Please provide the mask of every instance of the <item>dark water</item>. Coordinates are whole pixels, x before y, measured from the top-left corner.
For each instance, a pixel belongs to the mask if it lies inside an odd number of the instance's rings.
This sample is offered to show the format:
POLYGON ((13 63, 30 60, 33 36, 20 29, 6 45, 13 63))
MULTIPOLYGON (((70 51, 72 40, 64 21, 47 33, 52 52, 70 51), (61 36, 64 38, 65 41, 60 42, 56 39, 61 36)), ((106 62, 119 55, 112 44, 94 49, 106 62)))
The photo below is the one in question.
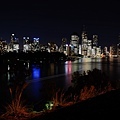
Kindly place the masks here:
MULTIPOLYGON (((46 95, 46 91, 51 91, 54 85, 57 88, 66 89, 73 84, 71 83, 72 77, 72 73, 76 71, 81 71, 79 72, 83 73, 83 71, 92 70, 95 68, 99 69, 105 72, 110 78, 112 80, 116 82, 117 81, 115 80, 120 81, 120 60, 115 58, 113 59, 108 60, 106 59, 99 59, 83 58, 85 59, 81 59, 71 62, 72 61, 68 61, 64 63, 49 63, 37 65, 29 65, 28 63, 28 67, 30 67, 31 71, 31 75, 25 79, 29 83, 27 87, 24 91, 23 95, 25 100, 28 101, 28 104, 32 104, 37 105, 41 102, 44 101, 44 97, 48 95, 46 95)), ((9 76, 9 72, 7 75, 8 77, 8 81, 4 80, 4 76, 1 77, 0 86, 0 97, 1 105, 4 105, 6 101, 8 101, 10 98, 8 87, 9 76)), ((119 86, 119 82, 118 81, 117 86, 119 86)))
MULTIPOLYGON (((32 70, 32 74, 28 79, 27 77, 27 82, 29 82, 29 86, 26 91, 29 98, 29 100, 36 102, 36 101, 40 101, 42 98, 41 90, 42 91, 43 91, 47 89, 50 90, 52 89, 52 85, 56 85, 57 88, 66 89, 73 84, 71 83, 72 77, 72 73, 76 71, 80 71, 82 73, 85 71, 90 70, 94 70, 92 69, 97 68, 105 72, 113 82, 114 80, 115 82, 120 80, 120 63, 119 59, 110 59, 110 61, 109 61, 106 59, 81 59, 73 62, 69 61, 68 61, 64 63, 60 64, 52 64, 54 63, 44 65, 42 66, 33 66, 32 70), (49 87, 51 84, 51 88, 49 87)), ((116 85, 119 86, 119 83, 116 85)))

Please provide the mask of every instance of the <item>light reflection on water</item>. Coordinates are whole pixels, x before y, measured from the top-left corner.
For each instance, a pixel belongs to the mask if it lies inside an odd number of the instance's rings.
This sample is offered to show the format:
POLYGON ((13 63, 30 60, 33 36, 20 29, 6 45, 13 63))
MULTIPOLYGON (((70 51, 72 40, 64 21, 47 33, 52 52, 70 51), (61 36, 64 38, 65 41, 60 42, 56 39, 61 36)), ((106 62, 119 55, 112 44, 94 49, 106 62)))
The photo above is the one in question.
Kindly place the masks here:
POLYGON ((34 67, 32 69, 32 75, 33 79, 41 78, 40 77, 40 68, 36 67, 38 68, 34 67))
MULTIPOLYGON (((67 61, 64 63, 59 63, 61 64, 52 63, 38 66, 32 66, 32 70, 31 76, 27 78, 27 82, 29 82, 30 83, 26 91, 26 95, 30 101, 35 101, 35 102, 41 99, 41 90, 44 86, 45 87, 43 83, 48 84, 50 84, 54 82, 56 83, 57 87, 62 87, 66 88, 70 86, 72 83, 71 84, 72 77, 72 73, 76 71, 80 71, 82 73, 83 71, 92 70, 95 68, 99 69, 103 71, 109 75, 111 79, 116 80, 120 80, 120 73, 119 75, 120 67, 120 59, 111 59, 108 61, 100 59, 96 59, 85 58, 74 61, 67 61)), ((8 77, 9 79, 9 75, 8 73, 8 77)))
MULTIPOLYGON (((65 69, 69 69, 68 68, 71 64, 71 73, 75 72, 76 71, 80 71, 82 73, 84 70, 86 73, 87 70, 91 70, 95 68, 101 69, 101 59, 96 59, 86 58, 82 58, 84 59, 80 59, 72 62, 70 61, 68 61, 64 64, 66 64, 65 69)), ((66 71, 66 75, 67 73, 69 71, 66 71)))
POLYGON ((67 61, 63 64, 57 64, 52 63, 48 65, 38 66, 33 66, 32 69, 32 78, 29 78, 27 81, 32 84, 30 84, 30 89, 28 90, 32 93, 31 94, 33 93, 34 98, 39 98, 40 92, 40 90, 43 86, 44 88, 43 83, 47 84, 51 84, 54 81, 58 88, 59 87, 64 88, 66 89, 73 84, 71 83, 72 77, 72 73, 76 71, 80 71, 81 73, 85 71, 87 72, 87 70, 91 70, 95 68, 101 69, 101 63, 99 59, 95 60, 96 59, 78 59, 80 60, 72 61, 67 61))
POLYGON ((40 66, 33 66, 32 69, 32 78, 30 78, 27 80, 30 84, 27 90, 29 95, 29 99, 33 100, 31 101, 36 101, 41 98, 42 98, 41 93, 41 89, 43 89, 46 85, 44 84, 50 84, 48 85, 55 83, 57 88, 62 88, 66 89, 73 84, 71 83, 72 77, 72 73, 76 71, 80 71, 81 73, 85 71, 94 69, 95 68, 101 69, 101 63, 99 59, 95 60, 96 59, 78 59, 80 60, 72 61, 66 61, 65 63, 57 64, 51 63, 46 65, 40 66))
MULTIPOLYGON (((81 59, 74 61, 67 61, 63 64, 56 64, 52 63, 46 66, 47 65, 41 66, 43 67, 33 66, 32 69, 32 77, 29 77, 27 80, 30 82, 42 81, 48 79, 46 80, 53 78, 61 77, 62 76, 67 77, 73 74, 73 72, 78 71, 80 71, 82 74, 84 71, 87 72, 87 70, 94 70, 92 69, 97 68, 101 70, 101 63, 100 59, 96 59, 84 58, 86 59, 81 59)), ((67 83, 66 80, 65 82, 67 83)))

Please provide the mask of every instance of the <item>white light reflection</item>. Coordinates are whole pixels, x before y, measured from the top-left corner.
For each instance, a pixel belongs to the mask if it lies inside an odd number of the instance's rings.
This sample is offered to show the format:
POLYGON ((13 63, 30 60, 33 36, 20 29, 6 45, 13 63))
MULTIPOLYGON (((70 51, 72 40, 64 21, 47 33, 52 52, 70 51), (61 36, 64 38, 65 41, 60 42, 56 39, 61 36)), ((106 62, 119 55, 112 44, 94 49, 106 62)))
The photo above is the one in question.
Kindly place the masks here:
POLYGON ((10 74, 11 73, 7 72, 8 82, 10 79, 10 74))
POLYGON ((29 70, 30 65, 28 61, 27 66, 29 70))
POLYGON ((10 70, 10 66, 8 64, 8 72, 10 70))

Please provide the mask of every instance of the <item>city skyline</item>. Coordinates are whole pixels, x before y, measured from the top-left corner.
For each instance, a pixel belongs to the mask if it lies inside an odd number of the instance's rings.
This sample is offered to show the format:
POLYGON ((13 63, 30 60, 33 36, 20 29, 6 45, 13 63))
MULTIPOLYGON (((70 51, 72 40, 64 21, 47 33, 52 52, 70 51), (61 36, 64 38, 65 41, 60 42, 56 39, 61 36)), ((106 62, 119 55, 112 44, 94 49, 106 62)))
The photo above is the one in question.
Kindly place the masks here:
POLYGON ((7 5, 4 1, 2 1, 0 11, 1 19, 0 26, 1 28, 0 33, 0 37, 1 37, 5 40, 10 41, 10 36, 13 32, 16 36, 16 37, 21 38, 25 36, 28 36, 32 38, 35 37, 39 37, 41 42, 41 43, 45 44, 51 41, 52 41, 60 45, 61 43, 62 38, 67 38, 68 42, 70 40, 70 36, 73 32, 77 32, 81 38, 83 27, 84 24, 86 26, 86 30, 88 34, 88 38, 91 39, 93 34, 97 34, 98 35, 99 45, 104 46, 109 46, 113 44, 117 44, 119 41, 118 42, 118 38, 120 31, 120 25, 119 20, 120 22, 119 13, 120 15, 119 8, 119 1, 113 1, 115 2, 107 1, 80 1, 76 0, 73 2, 69 1, 57 1, 53 0, 49 1, 40 1, 34 0, 36 1, 9 1, 7 5))

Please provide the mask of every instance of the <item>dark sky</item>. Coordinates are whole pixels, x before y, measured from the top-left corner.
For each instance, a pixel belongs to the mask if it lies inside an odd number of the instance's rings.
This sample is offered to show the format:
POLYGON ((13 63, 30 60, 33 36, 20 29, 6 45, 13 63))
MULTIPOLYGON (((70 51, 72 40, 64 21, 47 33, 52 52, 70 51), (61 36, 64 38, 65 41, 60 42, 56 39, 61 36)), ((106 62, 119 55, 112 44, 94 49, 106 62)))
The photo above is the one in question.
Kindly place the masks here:
POLYGON ((18 37, 21 42, 23 36, 28 36, 32 38, 35 37, 39 37, 41 43, 45 44, 48 42, 52 41, 58 44, 59 45, 61 44, 61 40, 63 37, 67 38, 69 44, 70 39, 70 35, 74 32, 78 33, 81 40, 81 34, 83 29, 83 25, 87 26, 86 27, 86 30, 88 34, 88 38, 91 39, 93 34, 97 34, 98 36, 99 41, 98 42, 100 46, 109 46, 113 44, 117 44, 118 42, 118 36, 120 32, 120 2, 114 0, 113 2, 104 0, 105 1, 100 1, 100 2, 96 0, 95 1, 89 0, 90 1, 84 0, 85 1, 77 0, 68 1, 58 0, 34 0, 26 1, 28 0, 20 1, 14 1, 10 0, 12 1, 4 1, 0 2, 0 37, 1 37, 9 42, 10 40, 10 35, 13 33, 18 37))

